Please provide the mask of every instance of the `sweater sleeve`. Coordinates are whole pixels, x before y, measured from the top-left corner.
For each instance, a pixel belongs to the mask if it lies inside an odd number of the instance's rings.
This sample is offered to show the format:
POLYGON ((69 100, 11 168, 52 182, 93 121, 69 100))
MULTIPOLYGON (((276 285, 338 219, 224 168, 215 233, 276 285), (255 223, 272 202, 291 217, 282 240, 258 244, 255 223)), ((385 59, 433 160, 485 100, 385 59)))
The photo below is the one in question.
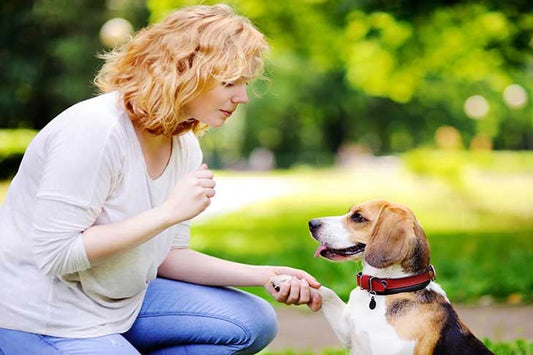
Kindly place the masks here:
POLYGON ((48 138, 43 156, 44 165, 37 194, 32 221, 32 248, 38 266, 46 275, 60 275, 85 270, 91 266, 85 251, 81 234, 94 223, 100 213, 106 199, 112 191, 118 163, 118 147, 109 128, 96 125, 87 129, 72 127, 63 127, 48 138))

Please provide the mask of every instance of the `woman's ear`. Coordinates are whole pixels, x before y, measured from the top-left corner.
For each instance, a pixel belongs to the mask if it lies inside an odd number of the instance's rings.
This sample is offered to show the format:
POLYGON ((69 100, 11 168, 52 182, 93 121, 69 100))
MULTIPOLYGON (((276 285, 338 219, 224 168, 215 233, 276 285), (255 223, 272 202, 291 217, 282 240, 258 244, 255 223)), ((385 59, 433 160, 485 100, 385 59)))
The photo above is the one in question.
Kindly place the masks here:
POLYGON ((414 234, 414 229, 413 220, 406 211, 399 208, 388 206, 384 206, 379 214, 371 235, 370 240, 365 249, 364 260, 370 265, 376 268, 385 268, 403 260, 407 254, 408 249, 407 242, 409 236, 414 234))

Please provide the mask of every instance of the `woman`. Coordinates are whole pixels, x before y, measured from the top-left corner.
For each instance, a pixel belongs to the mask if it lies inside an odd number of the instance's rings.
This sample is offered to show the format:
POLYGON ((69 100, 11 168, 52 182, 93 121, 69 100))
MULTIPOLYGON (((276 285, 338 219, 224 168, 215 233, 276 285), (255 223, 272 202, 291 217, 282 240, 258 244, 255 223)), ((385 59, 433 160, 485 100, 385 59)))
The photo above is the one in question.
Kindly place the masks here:
POLYGON ((219 259, 188 249, 190 219, 202 212, 215 194, 213 174, 202 161, 202 154, 195 135, 208 127, 221 127, 239 104, 247 103, 246 83, 259 75, 262 69, 262 54, 267 48, 264 37, 247 19, 237 15, 226 5, 190 7, 174 12, 162 22, 141 31, 126 45, 105 56, 106 62, 95 80, 103 94, 72 106, 49 123, 30 144, 0 212, 0 310, 0 354, 45 354, 68 353, 105 354, 167 353, 208 354, 254 353, 266 346, 276 334, 275 314, 267 303, 255 296, 230 288, 216 286, 264 286, 280 303, 307 304, 315 311, 320 308, 320 297, 312 289, 320 286, 313 277, 302 271, 284 267, 246 265, 219 259), (268 280, 276 274, 292 274, 295 278, 276 292, 268 280))

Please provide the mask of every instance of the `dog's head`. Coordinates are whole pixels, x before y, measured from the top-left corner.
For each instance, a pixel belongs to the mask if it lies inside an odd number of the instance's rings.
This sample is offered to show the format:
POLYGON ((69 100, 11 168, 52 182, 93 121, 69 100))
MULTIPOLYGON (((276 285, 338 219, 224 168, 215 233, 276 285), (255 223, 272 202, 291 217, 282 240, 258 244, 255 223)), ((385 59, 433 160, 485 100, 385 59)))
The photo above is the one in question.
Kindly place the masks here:
POLYGON ((319 218, 309 221, 309 228, 312 236, 321 244, 315 254, 334 261, 355 260, 363 258, 365 262, 376 268, 385 268, 399 263, 405 271, 416 272, 425 270, 429 265, 429 248, 425 234, 412 212, 406 206, 381 200, 364 202, 352 207, 347 214, 340 216, 319 218))

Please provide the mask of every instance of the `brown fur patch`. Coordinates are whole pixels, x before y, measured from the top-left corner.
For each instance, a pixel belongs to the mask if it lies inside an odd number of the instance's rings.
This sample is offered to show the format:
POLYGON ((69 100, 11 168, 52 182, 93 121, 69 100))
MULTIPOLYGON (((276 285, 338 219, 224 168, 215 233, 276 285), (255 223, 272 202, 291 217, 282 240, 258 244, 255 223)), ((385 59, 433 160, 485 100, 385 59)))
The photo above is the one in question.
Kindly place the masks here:
POLYGON ((404 259, 408 252, 407 240, 413 232, 412 227, 412 223, 408 217, 406 211, 400 208, 385 205, 382 210, 374 226, 373 234, 370 238, 370 241, 365 250, 365 261, 372 266, 378 268, 383 268, 388 267, 404 259))
POLYGON ((433 291, 423 290, 413 292, 386 296, 386 317, 389 324, 394 327, 399 337, 407 340, 416 341, 414 354, 431 354, 439 339, 442 328, 447 316, 445 310, 442 306, 446 301, 443 296, 433 291))

